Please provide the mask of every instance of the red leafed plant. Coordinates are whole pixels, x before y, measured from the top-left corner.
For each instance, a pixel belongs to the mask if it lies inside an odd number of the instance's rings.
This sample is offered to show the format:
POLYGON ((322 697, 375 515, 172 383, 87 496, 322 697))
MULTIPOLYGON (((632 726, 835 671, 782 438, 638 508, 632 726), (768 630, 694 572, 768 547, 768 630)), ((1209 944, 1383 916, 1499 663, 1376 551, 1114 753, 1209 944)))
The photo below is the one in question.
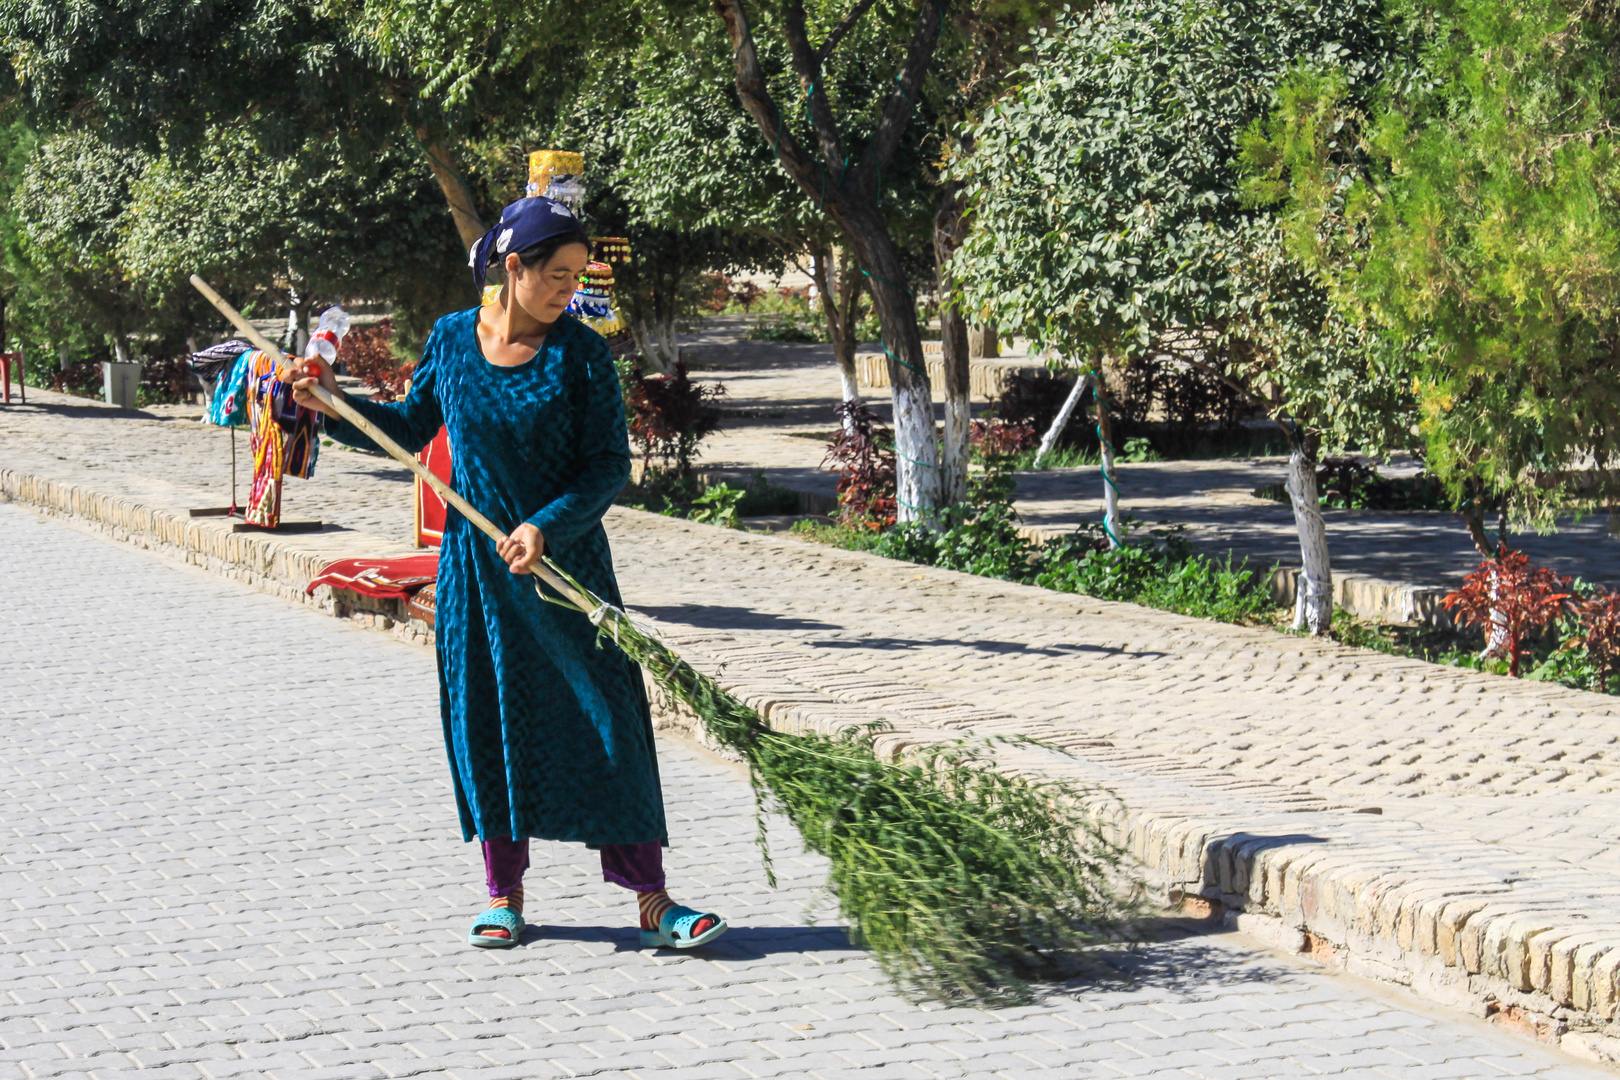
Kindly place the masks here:
POLYGON ((1487 640, 1486 653, 1506 656, 1511 676, 1519 677, 1528 639, 1558 619, 1570 606, 1569 580, 1545 568, 1531 566, 1526 555, 1503 548, 1494 559, 1487 560, 1465 578, 1462 587, 1446 596, 1441 602, 1456 613, 1459 623, 1481 627, 1487 640))
POLYGON ((672 374, 648 378, 639 376, 626 389, 625 398, 630 410, 629 434, 641 450, 644 464, 649 465, 655 456, 677 477, 691 476, 693 458, 700 442, 719 428, 721 417, 715 403, 725 394, 724 387, 717 383, 701 384, 690 381, 685 363, 678 361, 672 374))
POLYGON ((970 426, 970 443, 979 448, 983 457, 1012 457, 1034 445, 1039 437, 1033 424, 998 420, 972 420, 970 426))
POLYGON ((391 319, 385 318, 368 328, 352 330, 344 339, 338 356, 349 374, 359 379, 375 392, 374 400, 388 402, 404 396, 414 367, 413 363, 401 361, 392 350, 394 331, 391 319))
POLYGON ((1577 602, 1575 610, 1580 631, 1565 640, 1563 648, 1567 650, 1579 649, 1584 651, 1597 670, 1600 690, 1608 692, 1611 680, 1620 674, 1620 592, 1606 591, 1577 602))
POLYGON ((822 465, 837 468, 840 474, 837 490, 841 520, 845 525, 880 530, 894 524, 897 510, 895 458, 887 430, 878 424, 876 415, 860 398, 840 403, 834 410, 841 424, 839 432, 830 443, 822 465))

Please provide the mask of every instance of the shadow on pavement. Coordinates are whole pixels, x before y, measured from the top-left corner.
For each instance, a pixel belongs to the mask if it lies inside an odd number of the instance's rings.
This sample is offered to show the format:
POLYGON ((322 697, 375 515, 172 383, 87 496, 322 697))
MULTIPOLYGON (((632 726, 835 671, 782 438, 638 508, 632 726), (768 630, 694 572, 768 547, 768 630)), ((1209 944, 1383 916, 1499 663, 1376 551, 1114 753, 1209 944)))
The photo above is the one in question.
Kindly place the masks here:
POLYGON ((639 604, 634 606, 635 611, 661 621, 711 629, 830 630, 839 630, 840 626, 818 620, 779 615, 733 606, 709 605, 648 606, 639 604))
MULTIPOLYGON (((690 950, 691 954, 710 959, 757 960, 784 954, 861 951, 850 943, 842 927, 733 927, 719 939, 707 945, 690 950)), ((526 946, 551 941, 613 944, 616 951, 640 951, 639 932, 632 928, 616 926, 557 926, 528 924, 518 944, 526 946)))
POLYGON ((75 419, 106 419, 110 418, 164 421, 170 418, 135 409, 129 409, 107 405, 74 405, 51 403, 30 403, 25 406, 17 403, 14 407, 75 419))
POLYGON ((1116 647, 1084 644, 1059 644, 1035 648, 1026 643, 988 640, 869 638, 847 638, 811 641, 805 644, 826 648, 894 650, 940 646, 971 648, 980 652, 999 655, 1014 653, 1058 657, 1082 653, 1117 655, 1146 658, 1164 657, 1170 654, 1158 651, 1128 650, 1116 647))
POLYGON ((1135 949, 1120 947, 1100 948, 1076 958, 1072 976, 1062 981, 1043 984, 1040 988, 1041 997, 1063 997, 1079 1000, 1100 993, 1153 990, 1176 996, 1206 998, 1230 991, 1235 986, 1287 982, 1300 976, 1301 970, 1275 957, 1243 949, 1237 942, 1222 943, 1223 933, 1189 924, 1185 919, 1154 919, 1144 931, 1144 939, 1135 949))

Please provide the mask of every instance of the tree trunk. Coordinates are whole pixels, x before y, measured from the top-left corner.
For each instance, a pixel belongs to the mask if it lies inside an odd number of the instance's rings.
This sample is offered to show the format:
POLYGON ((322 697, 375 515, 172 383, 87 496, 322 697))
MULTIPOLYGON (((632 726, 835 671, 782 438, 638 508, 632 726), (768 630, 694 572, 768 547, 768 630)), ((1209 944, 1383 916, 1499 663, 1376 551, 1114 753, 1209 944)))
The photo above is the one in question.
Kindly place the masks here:
POLYGON ((873 101, 881 106, 874 132, 856 161, 846 153, 826 88, 817 93, 825 53, 810 46, 803 3, 786 3, 781 24, 814 133, 815 152, 807 150, 774 103, 741 0, 712 0, 732 44, 738 97, 776 158, 801 191, 837 225, 863 269, 882 331, 891 381, 896 445, 898 518, 903 521, 931 519, 941 500, 940 465, 929 379, 923 357, 914 297, 907 286, 900 251, 881 209, 884 170, 891 166, 923 87, 945 20, 945 0, 921 0, 902 69, 873 101), (830 183, 832 163, 843 163, 830 183))
POLYGON ((58 344, 58 350, 59 370, 66 371, 71 365, 69 344, 64 341, 58 344))
POLYGON ((428 128, 415 128, 414 133, 445 199, 464 248, 468 250, 484 235, 486 229, 482 224, 470 191, 453 166, 454 156, 442 136, 436 136, 428 128))
POLYGON ((648 325, 646 319, 626 320, 626 325, 629 330, 639 352, 654 368, 656 374, 665 375, 673 373, 675 357, 666 357, 662 350, 662 343, 654 327, 648 325))
MULTIPOLYGON (((859 276, 847 262, 839 267, 835 262, 829 246, 816 239, 810 246, 810 274, 816 285, 819 299, 827 326, 841 385, 841 400, 845 402, 857 400, 860 396, 854 357, 857 345, 854 339, 855 322, 852 310, 859 295, 859 276)), ((846 427, 852 423, 851 417, 845 416, 846 427)))
POLYGON ((1333 611, 1332 582, 1328 545, 1321 511, 1314 457, 1302 442, 1296 441, 1289 458, 1287 483, 1299 536, 1302 561, 1301 577, 1298 581, 1294 630, 1308 629, 1312 635, 1323 635, 1331 629, 1333 611))
POLYGON ((913 294, 906 286, 900 252, 877 209, 852 215, 846 231, 870 282, 869 287, 881 327, 890 378, 897 462, 898 521, 931 520, 942 501, 940 454, 935 425, 931 383, 926 367, 913 294))
POLYGON ((964 501, 967 493, 969 434, 971 420, 969 331, 962 313, 960 289, 945 269, 952 255, 962 242, 965 230, 963 218, 965 203, 958 184, 948 182, 934 220, 934 246, 938 270, 937 289, 941 302, 942 363, 946 387, 945 422, 942 442, 940 494, 945 505, 964 501))
POLYGON ((1484 523, 1483 510, 1477 502, 1466 504, 1457 512, 1463 517, 1471 539, 1479 554, 1485 558, 1496 558, 1499 552, 1499 545, 1490 538, 1484 523))
POLYGON ((969 354, 971 359, 982 359, 995 358, 1000 357, 998 333, 997 328, 992 324, 972 326, 969 331, 969 354))
POLYGON ((1124 546, 1119 513, 1117 477, 1112 443, 1111 422, 1107 409, 1105 389, 1100 377, 1092 375, 1092 383, 1096 406, 1105 509, 1104 519, 1105 531, 1112 549, 1124 546))
POLYGON ((1079 401, 1092 377, 1089 373, 1077 373, 1075 382, 1059 411, 1043 437, 1031 467, 1037 469, 1055 447, 1057 440, 1068 424, 1079 401))

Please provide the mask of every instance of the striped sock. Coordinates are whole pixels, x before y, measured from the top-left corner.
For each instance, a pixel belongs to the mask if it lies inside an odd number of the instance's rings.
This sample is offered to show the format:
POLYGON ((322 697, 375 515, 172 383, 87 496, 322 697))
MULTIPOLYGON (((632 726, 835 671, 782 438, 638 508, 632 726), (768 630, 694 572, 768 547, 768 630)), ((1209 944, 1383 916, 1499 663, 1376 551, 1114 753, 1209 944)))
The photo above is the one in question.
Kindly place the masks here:
MULTIPOLYGON (((677 905, 664 888, 654 891, 637 893, 641 930, 654 931, 659 929, 662 918, 668 910, 677 905)), ((694 938, 706 932, 716 924, 716 920, 705 917, 698 920, 692 927, 690 933, 694 938)))
POLYGON ((641 892, 637 894, 640 914, 640 925, 643 930, 654 931, 658 929, 663 916, 675 903, 664 888, 649 892, 641 892))
MULTIPOLYGON (((509 908, 513 910, 514 914, 521 915, 524 901, 523 885, 519 884, 505 896, 492 898, 486 910, 502 908, 509 908)), ((510 937, 510 933, 505 928, 484 927, 479 935, 505 939, 510 937)))

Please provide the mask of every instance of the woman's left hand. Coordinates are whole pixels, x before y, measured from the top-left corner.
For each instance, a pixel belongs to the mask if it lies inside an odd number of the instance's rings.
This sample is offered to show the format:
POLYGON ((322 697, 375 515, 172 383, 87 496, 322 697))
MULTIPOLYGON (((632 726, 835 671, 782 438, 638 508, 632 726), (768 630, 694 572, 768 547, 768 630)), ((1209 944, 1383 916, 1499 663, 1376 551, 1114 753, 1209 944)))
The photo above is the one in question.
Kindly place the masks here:
POLYGON ((544 551, 544 539, 540 530, 532 524, 525 523, 519 526, 497 544, 497 552, 508 564, 510 571, 515 574, 529 573, 544 551))

